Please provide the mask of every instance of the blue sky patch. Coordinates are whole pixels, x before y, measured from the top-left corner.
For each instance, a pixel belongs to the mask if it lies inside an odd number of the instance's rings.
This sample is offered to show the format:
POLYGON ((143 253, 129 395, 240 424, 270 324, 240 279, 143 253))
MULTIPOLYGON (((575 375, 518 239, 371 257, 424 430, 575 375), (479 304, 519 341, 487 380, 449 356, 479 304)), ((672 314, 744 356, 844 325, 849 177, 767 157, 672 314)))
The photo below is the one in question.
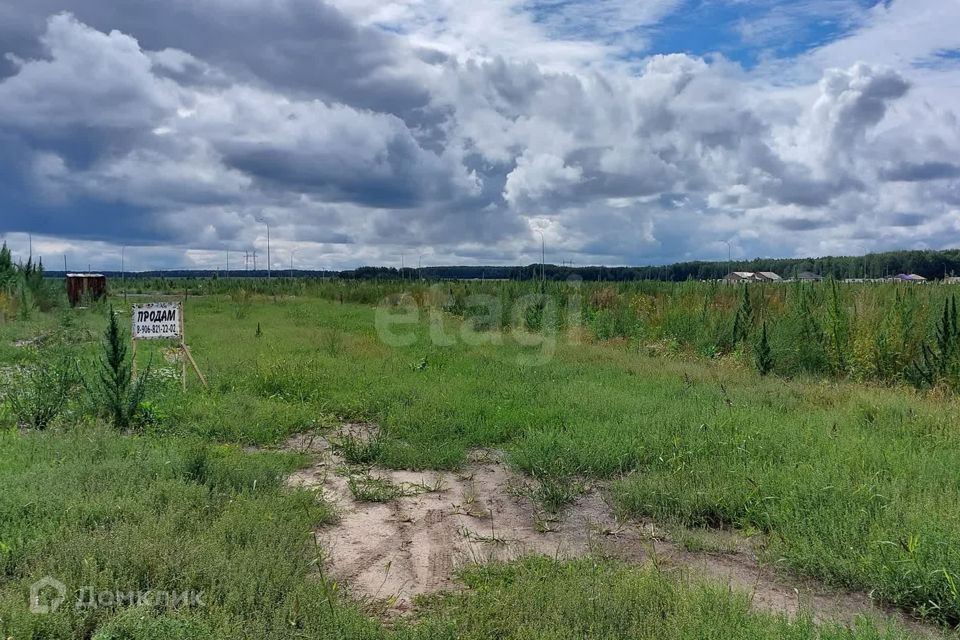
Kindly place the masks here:
POLYGON ((869 9, 879 3, 874 0, 817 0, 809 1, 771 0, 764 2, 749 2, 702 0, 689 0, 652 30, 653 42, 647 53, 662 53, 683 52, 696 55, 719 53, 749 69, 765 59, 792 58, 841 38, 857 28, 869 9))
POLYGON ((604 42, 620 46, 629 58, 640 58, 651 54, 684 53, 701 56, 719 53, 749 69, 765 60, 791 58, 846 36, 861 25, 871 9, 885 0, 685 0, 654 24, 630 23, 631 9, 628 0, 536 0, 525 5, 524 9, 553 36, 604 42))

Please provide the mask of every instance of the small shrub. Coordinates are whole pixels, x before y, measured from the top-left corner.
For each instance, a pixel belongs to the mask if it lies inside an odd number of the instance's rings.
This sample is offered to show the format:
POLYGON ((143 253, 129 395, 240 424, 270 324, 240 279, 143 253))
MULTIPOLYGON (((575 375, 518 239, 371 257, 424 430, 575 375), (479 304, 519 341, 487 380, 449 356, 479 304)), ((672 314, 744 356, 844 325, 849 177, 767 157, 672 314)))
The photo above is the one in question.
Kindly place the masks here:
POLYGON ((756 367, 761 376, 766 376, 773 370, 773 360, 771 350, 768 339, 767 329, 767 325, 764 321, 762 328, 761 335, 756 347, 756 367))
POLYGON ((18 301, 17 305, 19 313, 20 320, 25 321, 31 317, 34 304, 28 289, 25 283, 21 283, 18 289, 18 301))
POLYGON ((850 331, 850 324, 849 315, 843 304, 842 298, 837 280, 830 278, 830 296, 827 309, 829 321, 827 325, 827 330, 829 349, 832 365, 835 374, 839 376, 845 375, 848 371, 850 331))
POLYGON ((245 319, 249 314, 250 309, 252 305, 252 297, 249 291, 243 288, 240 288, 230 293, 230 298, 234 308, 234 315, 237 320, 245 319))
POLYGON ((753 321, 753 309, 750 294, 750 285, 742 285, 742 291, 741 302, 734 317, 731 340, 731 344, 733 348, 748 338, 753 321))
POLYGON ((7 395, 15 418, 19 424, 38 429, 44 429, 59 416, 67 402, 70 392, 76 381, 75 368, 70 356, 64 355, 57 358, 51 358, 23 369, 14 375, 11 392, 7 395))
POLYGON ((337 327, 327 328, 323 333, 321 338, 324 351, 331 357, 336 357, 341 351, 343 343, 343 333, 341 329, 337 327))
POLYGON ((543 329, 546 303, 542 296, 533 304, 526 307, 523 320, 523 327, 527 330, 533 332, 543 329))
POLYGON ((0 323, 3 323, 10 319, 17 317, 17 306, 16 301, 7 291, 0 290, 0 323))
POLYGON ((619 293, 612 287, 608 286, 597 290, 591 291, 589 301, 591 306, 598 309, 612 309, 619 304, 619 293))
POLYGON ((128 429, 136 423, 141 413, 146 390, 146 385, 150 375, 150 366, 134 381, 132 373, 132 359, 128 357, 125 333, 121 329, 111 305, 109 316, 109 323, 101 345, 102 353, 95 367, 96 371, 93 381, 86 386, 95 409, 101 414, 109 418, 116 429, 123 430, 128 429))
POLYGON ((912 363, 911 377, 915 385, 922 388, 933 387, 944 381, 951 387, 960 385, 960 330, 955 296, 945 300, 943 311, 937 326, 935 340, 932 345, 922 344, 920 356, 912 363))

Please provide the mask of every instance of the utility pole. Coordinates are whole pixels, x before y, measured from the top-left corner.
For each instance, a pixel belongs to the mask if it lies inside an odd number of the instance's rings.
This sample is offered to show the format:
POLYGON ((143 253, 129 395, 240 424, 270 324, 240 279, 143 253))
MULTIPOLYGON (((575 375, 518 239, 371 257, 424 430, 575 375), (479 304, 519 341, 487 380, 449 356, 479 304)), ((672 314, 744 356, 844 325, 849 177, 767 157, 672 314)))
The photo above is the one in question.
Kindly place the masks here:
POLYGON ((267 231, 267 261, 268 259, 267 268, 267 277, 269 281, 271 278, 271 265, 270 242, 270 227, 268 222, 265 222, 267 231))
POLYGON ((68 270, 67 265, 67 255, 65 254, 63 255, 64 265, 64 272, 65 276, 68 270))
POLYGON ((541 268, 542 282, 545 283, 545 239, 543 233, 541 232, 542 247, 541 258, 541 268))
POLYGON ((228 248, 226 254, 226 276, 229 277, 230 268, 229 265, 229 257, 230 253, 228 248))
POLYGON ((728 272, 732 273, 732 254, 731 243, 728 241, 723 241, 727 244, 728 250, 728 272))
POLYGON ((253 249, 252 252, 253 270, 257 272, 257 254, 256 249, 253 249))
POLYGON ((539 233, 541 237, 541 282, 545 282, 545 240, 544 235, 542 231, 538 230, 537 233, 539 233))
POLYGON ((125 286, 125 246, 121 246, 121 283, 124 293, 124 300, 126 303, 127 297, 127 292, 125 286))

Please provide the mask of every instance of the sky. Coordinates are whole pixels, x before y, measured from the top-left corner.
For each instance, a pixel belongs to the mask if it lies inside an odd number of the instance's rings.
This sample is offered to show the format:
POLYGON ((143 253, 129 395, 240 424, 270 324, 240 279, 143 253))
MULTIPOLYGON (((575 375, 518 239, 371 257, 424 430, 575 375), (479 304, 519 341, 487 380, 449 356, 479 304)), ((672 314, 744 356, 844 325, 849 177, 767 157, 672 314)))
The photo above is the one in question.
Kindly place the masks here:
POLYGON ((31 249, 50 268, 107 270, 130 269, 244 267, 245 251, 266 267, 268 227, 272 268, 342 269, 363 265, 529 264, 540 260, 541 245, 551 263, 634 265, 734 258, 848 255, 880 250, 957 248, 960 238, 960 0, 286 0, 0 0, 0 237, 24 260, 31 249))

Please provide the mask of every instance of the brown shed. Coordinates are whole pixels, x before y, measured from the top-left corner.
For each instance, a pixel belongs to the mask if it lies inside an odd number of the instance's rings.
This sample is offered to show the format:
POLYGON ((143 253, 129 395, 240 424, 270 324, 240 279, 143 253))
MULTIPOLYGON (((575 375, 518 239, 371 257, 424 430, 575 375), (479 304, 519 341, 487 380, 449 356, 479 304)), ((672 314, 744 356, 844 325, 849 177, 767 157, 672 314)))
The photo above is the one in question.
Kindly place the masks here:
POLYGON ((66 283, 68 298, 71 306, 76 306, 85 300, 98 300, 106 297, 106 276, 102 274, 86 273, 68 273, 66 276, 66 283))

